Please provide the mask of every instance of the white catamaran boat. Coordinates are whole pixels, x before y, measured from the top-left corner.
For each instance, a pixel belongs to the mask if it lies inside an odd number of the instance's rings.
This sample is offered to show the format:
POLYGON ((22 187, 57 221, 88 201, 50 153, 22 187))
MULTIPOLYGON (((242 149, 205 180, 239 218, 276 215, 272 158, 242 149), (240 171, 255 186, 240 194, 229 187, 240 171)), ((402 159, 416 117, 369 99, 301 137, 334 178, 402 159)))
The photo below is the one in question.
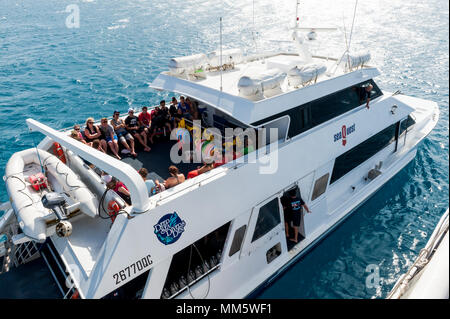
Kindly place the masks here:
MULTIPOLYGON (((32 119, 27 120, 29 130, 44 134, 45 138, 34 148, 14 154, 7 164, 5 180, 10 200, 0 207, 5 212, 0 221, 0 255, 4 256, 4 271, 13 262, 19 263, 37 252, 43 257, 65 297, 100 298, 248 298, 294 263, 410 162, 414 159, 419 144, 431 131, 439 119, 439 107, 434 102, 380 90, 374 80, 381 73, 369 64, 370 54, 346 54, 339 58, 311 56, 298 29, 293 32, 298 51, 244 56, 240 48, 171 59, 168 71, 160 73, 149 86, 155 89, 178 93, 197 103, 201 114, 200 129, 185 118, 183 127, 176 129, 175 140, 162 138, 153 145, 150 152, 139 151, 137 158, 129 157, 119 160, 69 137, 69 130, 56 130, 32 119), (213 132, 223 135, 228 127, 237 132, 225 143, 217 137, 199 140, 202 151, 213 139, 215 149, 209 148, 209 155, 220 156, 220 146, 231 147, 233 156, 206 172, 156 194, 150 193, 136 169, 147 167, 152 179, 163 181, 169 165, 175 164, 185 175, 198 165, 189 160, 196 147, 185 148, 198 132, 213 132), (291 225, 286 230, 281 197, 294 188, 312 212, 303 214, 297 244, 288 238, 291 225), (97 170, 105 172, 123 182, 131 193, 131 206, 106 185, 97 170), (232 147, 245 144, 245 151, 240 153, 232 147)), ((309 30, 309 38, 317 30, 309 30)))

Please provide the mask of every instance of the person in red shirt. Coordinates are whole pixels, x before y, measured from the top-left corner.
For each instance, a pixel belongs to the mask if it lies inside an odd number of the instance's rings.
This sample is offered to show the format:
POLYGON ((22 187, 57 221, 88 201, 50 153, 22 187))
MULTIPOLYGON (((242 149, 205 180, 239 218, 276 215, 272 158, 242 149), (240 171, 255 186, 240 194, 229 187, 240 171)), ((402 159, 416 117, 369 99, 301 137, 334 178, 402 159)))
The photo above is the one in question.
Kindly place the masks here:
POLYGON ((129 191, 125 185, 121 182, 117 180, 117 179, 113 177, 112 179, 107 185, 108 188, 114 190, 121 198, 125 200, 125 202, 129 205, 131 205, 131 196, 129 191))
POLYGON ((210 163, 206 163, 201 167, 200 167, 197 169, 189 172, 187 176, 187 179, 193 178, 210 170, 214 168, 215 168, 215 166, 214 162, 210 163))
POLYGON ((138 117, 139 123, 140 125, 145 127, 148 129, 149 129, 151 122, 151 115, 148 111, 148 109, 145 105, 143 108, 142 106, 142 111, 139 115, 138 117))

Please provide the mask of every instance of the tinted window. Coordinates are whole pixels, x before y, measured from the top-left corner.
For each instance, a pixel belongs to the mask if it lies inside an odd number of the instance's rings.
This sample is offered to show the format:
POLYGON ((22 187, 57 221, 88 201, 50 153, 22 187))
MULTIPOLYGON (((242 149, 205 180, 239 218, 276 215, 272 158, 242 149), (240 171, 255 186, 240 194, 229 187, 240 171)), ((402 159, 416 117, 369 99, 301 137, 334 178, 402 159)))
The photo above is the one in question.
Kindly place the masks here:
POLYGON ((409 115, 408 114, 408 118, 401 122, 400 127, 400 129, 399 136, 403 134, 407 129, 415 123, 414 119, 409 115))
POLYGON ((290 116, 290 124, 288 134, 289 137, 293 137, 310 128, 311 124, 310 116, 309 105, 304 105, 279 113, 275 115, 254 123, 251 125, 257 126, 282 117, 286 115, 290 116))
POLYGON ((361 99, 361 91, 364 91, 367 85, 372 84, 373 88, 371 92, 371 100, 383 94, 373 80, 363 82, 351 87, 316 100, 310 103, 311 111, 312 125, 315 126, 347 112, 367 102, 366 99, 361 99))
POLYGON ((231 256, 233 255, 240 250, 247 226, 245 225, 243 225, 235 231, 235 233, 232 244, 230 249, 229 256, 231 256))
POLYGON ((271 230, 277 225, 281 222, 280 216, 279 205, 279 198, 275 198, 264 205, 260 207, 256 224, 255 230, 252 238, 252 242, 253 242, 263 236, 271 230))
POLYGON ((395 140, 397 123, 395 123, 350 150, 336 158, 331 179, 330 184, 334 182, 355 168, 390 144, 395 140))
POLYGON ((325 192, 328 182, 329 174, 328 172, 327 174, 323 176, 316 180, 311 200, 314 200, 325 192))
POLYGON ((365 103, 366 99, 361 99, 361 95, 360 93, 368 84, 372 84, 373 88, 371 92, 371 100, 372 100, 382 95, 381 91, 372 79, 334 93, 313 101, 293 108, 264 119, 251 124, 257 126, 286 115, 290 116, 291 120, 288 135, 291 138, 311 128, 349 111, 365 103))

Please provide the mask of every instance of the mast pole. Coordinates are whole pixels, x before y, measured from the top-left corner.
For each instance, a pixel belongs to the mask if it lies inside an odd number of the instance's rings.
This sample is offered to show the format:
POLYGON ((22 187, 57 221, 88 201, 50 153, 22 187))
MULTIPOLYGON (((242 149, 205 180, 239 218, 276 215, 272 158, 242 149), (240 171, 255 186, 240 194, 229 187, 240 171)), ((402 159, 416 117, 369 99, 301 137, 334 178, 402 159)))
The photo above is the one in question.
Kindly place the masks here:
POLYGON ((299 16, 298 14, 299 10, 300 0, 297 0, 296 3, 296 7, 295 22, 295 27, 298 27, 299 23, 299 16))

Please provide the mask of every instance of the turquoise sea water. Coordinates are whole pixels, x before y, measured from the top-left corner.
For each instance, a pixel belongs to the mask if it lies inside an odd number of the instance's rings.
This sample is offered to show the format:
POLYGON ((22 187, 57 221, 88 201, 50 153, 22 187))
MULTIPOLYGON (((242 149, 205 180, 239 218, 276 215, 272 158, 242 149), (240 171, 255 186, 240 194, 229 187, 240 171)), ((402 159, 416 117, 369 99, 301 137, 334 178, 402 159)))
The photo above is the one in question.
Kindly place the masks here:
MULTIPOLYGON (((167 68, 168 58, 213 50, 219 46, 219 16, 223 17, 223 47, 241 47, 247 52, 289 47, 288 43, 272 41, 289 38, 289 25, 294 21, 295 1, 256 1, 253 8, 253 1, 216 1, 198 0, 190 1, 88 0, 80 1, 42 0, 0 0, 0 175, 4 174, 5 163, 14 152, 33 146, 42 136, 27 133, 25 119, 30 117, 56 128, 70 127, 75 123, 84 123, 87 117, 110 116, 115 108, 123 112, 130 106, 136 107, 155 103, 170 94, 153 91, 147 86, 159 73, 167 68), (80 28, 68 28, 66 6, 76 4, 80 13, 80 28)), ((368 49, 381 72, 376 82, 382 89, 392 92, 399 89, 405 94, 435 101, 440 105, 441 117, 435 129, 419 147, 416 159, 388 183, 317 247, 260 294, 260 298, 384 298, 401 273, 405 271, 424 246, 435 225, 448 205, 449 175, 448 171, 449 47, 449 4, 443 0, 418 1, 374 0, 369 4, 359 1, 351 43, 353 50, 368 49), (367 265, 378 265, 382 282, 380 288, 367 288, 367 265)), ((354 1, 305 1, 300 12, 300 24, 305 25, 324 26, 333 25, 350 32, 354 1)), ((344 37, 342 31, 332 34, 319 34, 319 40, 310 44, 314 52, 339 56, 344 50, 344 37)), ((0 277, 0 296, 28 296, 20 287, 31 278, 24 273, 12 274, 18 287, 4 286, 0 277)), ((35 274, 32 278, 40 297, 53 296, 51 289, 47 293, 35 274)), ((0 183, 0 202, 8 200, 4 183, 0 183)))

